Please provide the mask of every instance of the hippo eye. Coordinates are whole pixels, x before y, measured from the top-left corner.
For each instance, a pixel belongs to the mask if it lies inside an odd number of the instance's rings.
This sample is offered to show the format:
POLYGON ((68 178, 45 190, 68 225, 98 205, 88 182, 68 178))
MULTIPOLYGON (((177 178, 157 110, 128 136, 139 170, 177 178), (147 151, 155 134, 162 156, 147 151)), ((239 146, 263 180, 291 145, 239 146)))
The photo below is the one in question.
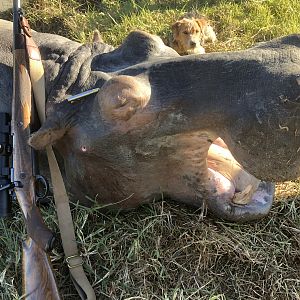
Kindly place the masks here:
POLYGON ((87 150, 86 146, 81 146, 81 150, 82 152, 86 152, 87 150))
POLYGON ((187 35, 189 33, 187 31, 183 31, 183 33, 187 35))

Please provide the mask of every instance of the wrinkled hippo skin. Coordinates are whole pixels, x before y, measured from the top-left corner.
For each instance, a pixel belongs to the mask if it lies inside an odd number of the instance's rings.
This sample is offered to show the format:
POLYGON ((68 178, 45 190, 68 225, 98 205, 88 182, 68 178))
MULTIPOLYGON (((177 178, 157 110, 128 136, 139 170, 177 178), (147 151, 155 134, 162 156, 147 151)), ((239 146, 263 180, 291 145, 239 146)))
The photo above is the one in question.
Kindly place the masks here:
MULTIPOLYGON (((51 143, 63 158, 67 188, 72 196, 88 206, 91 198, 106 206, 124 208, 131 208, 164 195, 179 201, 201 207, 206 204, 212 214, 228 220, 241 222, 259 219, 268 213, 272 203, 275 186, 270 182, 296 179, 300 174, 300 35, 292 35, 257 45, 249 50, 226 53, 216 53, 179 57, 177 53, 163 44, 159 37, 138 31, 130 33, 121 46, 114 50, 111 46, 101 43, 82 45, 55 35, 35 33, 34 38, 40 47, 45 68, 47 101, 47 121, 38 132, 33 134, 29 142, 34 148, 41 149, 51 143), (102 88, 98 93, 71 104, 65 100, 66 96, 90 89, 96 87, 102 88)), ((6 28, 0 26, 1 73, 0 90, 1 99, 10 103, 12 80, 10 43, 11 32, 7 23, 6 28)))

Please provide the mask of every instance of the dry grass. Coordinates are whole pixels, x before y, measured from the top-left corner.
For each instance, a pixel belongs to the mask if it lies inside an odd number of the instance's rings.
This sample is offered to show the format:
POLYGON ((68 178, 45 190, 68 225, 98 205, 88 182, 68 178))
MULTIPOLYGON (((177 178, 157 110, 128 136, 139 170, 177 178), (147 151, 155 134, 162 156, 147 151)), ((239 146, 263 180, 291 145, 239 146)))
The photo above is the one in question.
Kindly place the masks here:
MULTIPOLYGON (((78 240, 86 261, 85 267, 99 297, 110 299, 161 299, 168 300, 207 299, 211 300, 240 299, 300 300, 300 186, 299 181, 277 184, 276 195, 277 199, 268 217, 254 224, 238 225, 215 220, 209 216, 200 217, 200 212, 174 203, 162 202, 154 203, 125 214, 119 213, 102 214, 99 208, 86 209, 76 205, 73 210, 78 240)), ((48 0, 46 1, 30 1, 32 8, 26 10, 34 28, 46 32, 56 32, 82 42, 89 40, 91 31, 95 28, 99 28, 108 44, 118 45, 130 30, 137 28, 146 30, 166 38, 169 33, 169 26, 177 17, 188 11, 196 10, 204 13, 214 19, 220 42, 210 47, 210 51, 226 51, 246 48, 254 43, 300 30, 300 2, 296 0, 200 1, 166 0, 114 1, 70 1, 48 0)), ((21 213, 15 203, 12 219, 0 220, 0 299, 21 299, 21 280, 20 241, 25 235, 21 213)), ((51 255, 59 286, 64 299, 79 299, 69 278, 67 267, 63 263, 62 248, 57 248, 51 255)), ((44 209, 43 214, 50 227, 57 231, 55 210, 51 207, 44 209)))
MULTIPOLYGON (((289 199, 279 196, 269 216, 263 220, 254 224, 240 225, 214 220, 207 216, 201 219, 200 214, 187 207, 182 207, 175 203, 161 202, 151 204, 125 214, 120 213, 102 214, 99 208, 87 209, 77 206, 73 209, 78 239, 81 245, 81 249, 86 259, 86 269, 98 295, 108 299, 246 299, 299 299, 300 287, 300 221, 299 182, 291 183, 293 192, 285 185, 289 199)), ((2 252, 1 266, 4 261, 6 266, 0 275, 3 291, 11 294, 1 299, 19 299, 21 271, 19 240, 23 235, 23 228, 20 213, 15 206, 13 219, 6 221, 0 241, 2 252)), ((60 288, 64 295, 64 299, 78 299, 68 276, 68 271, 63 262, 62 248, 55 250, 52 254, 53 263, 60 288)), ((51 228, 56 228, 54 211, 52 207, 45 212, 47 222, 51 228)))

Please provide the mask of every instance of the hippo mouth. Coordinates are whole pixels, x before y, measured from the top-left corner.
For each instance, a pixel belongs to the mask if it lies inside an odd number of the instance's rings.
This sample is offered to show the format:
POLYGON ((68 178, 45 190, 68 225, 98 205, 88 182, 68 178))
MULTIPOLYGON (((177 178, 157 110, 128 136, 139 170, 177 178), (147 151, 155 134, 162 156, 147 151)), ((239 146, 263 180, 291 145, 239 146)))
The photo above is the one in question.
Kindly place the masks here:
POLYGON ((213 196, 211 200, 207 201, 208 210, 215 216, 231 221, 243 223, 260 219, 268 214, 273 202, 275 187, 274 183, 261 181, 246 171, 234 158, 221 138, 218 138, 209 148, 207 159, 208 175, 209 180, 214 188, 213 196))

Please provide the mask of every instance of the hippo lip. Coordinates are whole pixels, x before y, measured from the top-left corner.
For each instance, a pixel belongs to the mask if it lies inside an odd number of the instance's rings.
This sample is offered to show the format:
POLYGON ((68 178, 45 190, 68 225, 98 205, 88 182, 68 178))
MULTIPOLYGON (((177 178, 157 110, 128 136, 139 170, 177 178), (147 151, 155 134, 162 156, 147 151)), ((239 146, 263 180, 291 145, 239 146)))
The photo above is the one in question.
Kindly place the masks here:
POLYGON ((212 198, 206 202, 209 210, 214 215, 227 220, 243 223, 260 219, 268 214, 272 205, 275 188, 274 184, 270 182, 264 182, 259 180, 244 170, 242 166, 236 161, 227 148, 226 144, 220 138, 209 149, 207 160, 209 179, 212 182, 215 189, 212 198))
POLYGON ((260 182, 257 188, 253 191, 248 191, 249 184, 244 191, 240 191, 234 188, 233 183, 229 181, 226 177, 217 172, 213 171, 217 188, 216 196, 207 202, 208 210, 215 216, 225 219, 225 220, 243 223, 260 219, 268 214, 271 208, 273 201, 273 197, 275 189, 275 185, 270 182, 260 182), (219 190, 221 186, 222 191, 219 190))

